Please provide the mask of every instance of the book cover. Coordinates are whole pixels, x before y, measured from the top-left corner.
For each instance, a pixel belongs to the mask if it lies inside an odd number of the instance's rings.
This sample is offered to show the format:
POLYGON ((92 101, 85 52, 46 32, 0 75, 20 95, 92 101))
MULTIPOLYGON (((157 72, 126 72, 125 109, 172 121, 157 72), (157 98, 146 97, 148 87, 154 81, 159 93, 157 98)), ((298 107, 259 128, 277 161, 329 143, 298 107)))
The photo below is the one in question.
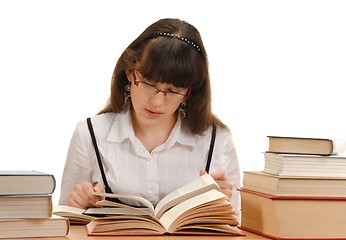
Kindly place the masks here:
POLYGON ((12 219, 0 219, 0 238, 18 238, 51 237, 63 237, 67 235, 69 231, 69 219, 58 216, 53 215, 49 218, 31 219, 22 218, 12 219))
POLYGON ((274 196, 257 192, 242 188, 240 189, 241 197, 242 220, 240 228, 252 232, 274 239, 301 239, 305 238, 316 239, 346 239, 346 229, 344 225, 346 221, 346 197, 324 197, 290 196, 274 196))
POLYGON ((340 154, 345 151, 345 140, 340 138, 331 139, 323 138, 311 138, 297 137, 275 136, 267 136, 269 143, 268 152, 276 153, 299 154, 327 155, 331 155, 340 154))
POLYGON ((56 181, 54 175, 37 171, 31 170, 19 170, 21 171, 13 170, 0 170, 0 195, 27 194, 51 194, 54 192, 56 185, 56 181))
POLYGON ((346 197, 346 178, 334 177, 325 177, 289 176, 283 176, 266 173, 262 171, 244 171, 243 180, 243 188, 255 191, 273 195, 284 196, 323 196, 346 197))

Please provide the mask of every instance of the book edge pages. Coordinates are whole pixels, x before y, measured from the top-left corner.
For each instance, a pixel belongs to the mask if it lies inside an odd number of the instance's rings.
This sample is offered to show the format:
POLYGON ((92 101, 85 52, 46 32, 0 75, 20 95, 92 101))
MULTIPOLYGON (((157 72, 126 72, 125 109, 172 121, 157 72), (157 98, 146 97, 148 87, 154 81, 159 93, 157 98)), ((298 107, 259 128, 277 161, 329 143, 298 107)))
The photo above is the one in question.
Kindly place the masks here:
POLYGON ((173 191, 164 197, 157 205, 155 209, 155 216, 159 219, 166 210, 178 204, 195 196, 199 195, 212 189, 218 189, 219 187, 214 179, 209 174, 205 174, 197 178, 191 182, 173 191))

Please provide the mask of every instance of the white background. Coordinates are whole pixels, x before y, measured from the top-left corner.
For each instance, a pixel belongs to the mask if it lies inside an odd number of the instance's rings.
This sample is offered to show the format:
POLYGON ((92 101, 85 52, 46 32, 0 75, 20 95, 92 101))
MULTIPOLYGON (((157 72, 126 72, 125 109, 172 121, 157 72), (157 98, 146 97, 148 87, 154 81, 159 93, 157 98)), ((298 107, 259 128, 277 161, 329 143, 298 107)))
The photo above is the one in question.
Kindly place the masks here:
POLYGON ((54 174, 58 184, 53 198, 56 202, 59 196, 61 176, 69 142, 77 121, 96 114, 103 106, 108 98, 111 75, 116 61, 124 49, 149 25, 159 19, 167 17, 180 18, 189 22, 199 29, 209 56, 213 98, 213 110, 232 130, 242 170, 261 170, 263 166, 263 153, 267 148, 267 135, 277 135, 319 137, 346 137, 345 124, 346 36, 346 2, 329 0, 319 1, 294 0, 286 1, 200 1, 182 0, 168 1, 92 1, 6 0, 0 2, 0 105, 1 117, 0 127, 1 169, 32 169, 54 174))

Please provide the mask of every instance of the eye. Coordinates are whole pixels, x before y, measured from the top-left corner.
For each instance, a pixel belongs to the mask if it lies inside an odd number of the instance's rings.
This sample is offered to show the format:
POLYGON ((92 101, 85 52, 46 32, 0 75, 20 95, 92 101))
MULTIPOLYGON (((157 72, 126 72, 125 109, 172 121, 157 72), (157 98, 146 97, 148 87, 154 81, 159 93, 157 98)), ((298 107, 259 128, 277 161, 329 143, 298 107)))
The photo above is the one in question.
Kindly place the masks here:
POLYGON ((170 89, 167 89, 166 92, 169 93, 177 93, 178 91, 170 89))
POLYGON ((145 82, 145 84, 151 87, 155 88, 157 86, 155 84, 151 84, 147 82, 145 82))
POLYGON ((147 80, 148 79, 144 79, 144 82, 148 85, 153 86, 151 87, 156 87, 157 85, 155 82, 147 80))

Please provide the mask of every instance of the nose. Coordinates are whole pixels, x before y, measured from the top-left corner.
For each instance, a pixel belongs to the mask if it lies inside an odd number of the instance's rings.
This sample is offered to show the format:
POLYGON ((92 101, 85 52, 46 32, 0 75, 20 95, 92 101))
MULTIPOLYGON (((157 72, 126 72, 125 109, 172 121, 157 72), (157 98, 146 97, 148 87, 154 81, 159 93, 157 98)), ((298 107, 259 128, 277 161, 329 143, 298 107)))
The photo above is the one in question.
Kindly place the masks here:
POLYGON ((159 91, 154 95, 152 95, 151 100, 151 101, 155 106, 159 106, 163 104, 165 100, 165 95, 167 94, 163 91, 159 91))

